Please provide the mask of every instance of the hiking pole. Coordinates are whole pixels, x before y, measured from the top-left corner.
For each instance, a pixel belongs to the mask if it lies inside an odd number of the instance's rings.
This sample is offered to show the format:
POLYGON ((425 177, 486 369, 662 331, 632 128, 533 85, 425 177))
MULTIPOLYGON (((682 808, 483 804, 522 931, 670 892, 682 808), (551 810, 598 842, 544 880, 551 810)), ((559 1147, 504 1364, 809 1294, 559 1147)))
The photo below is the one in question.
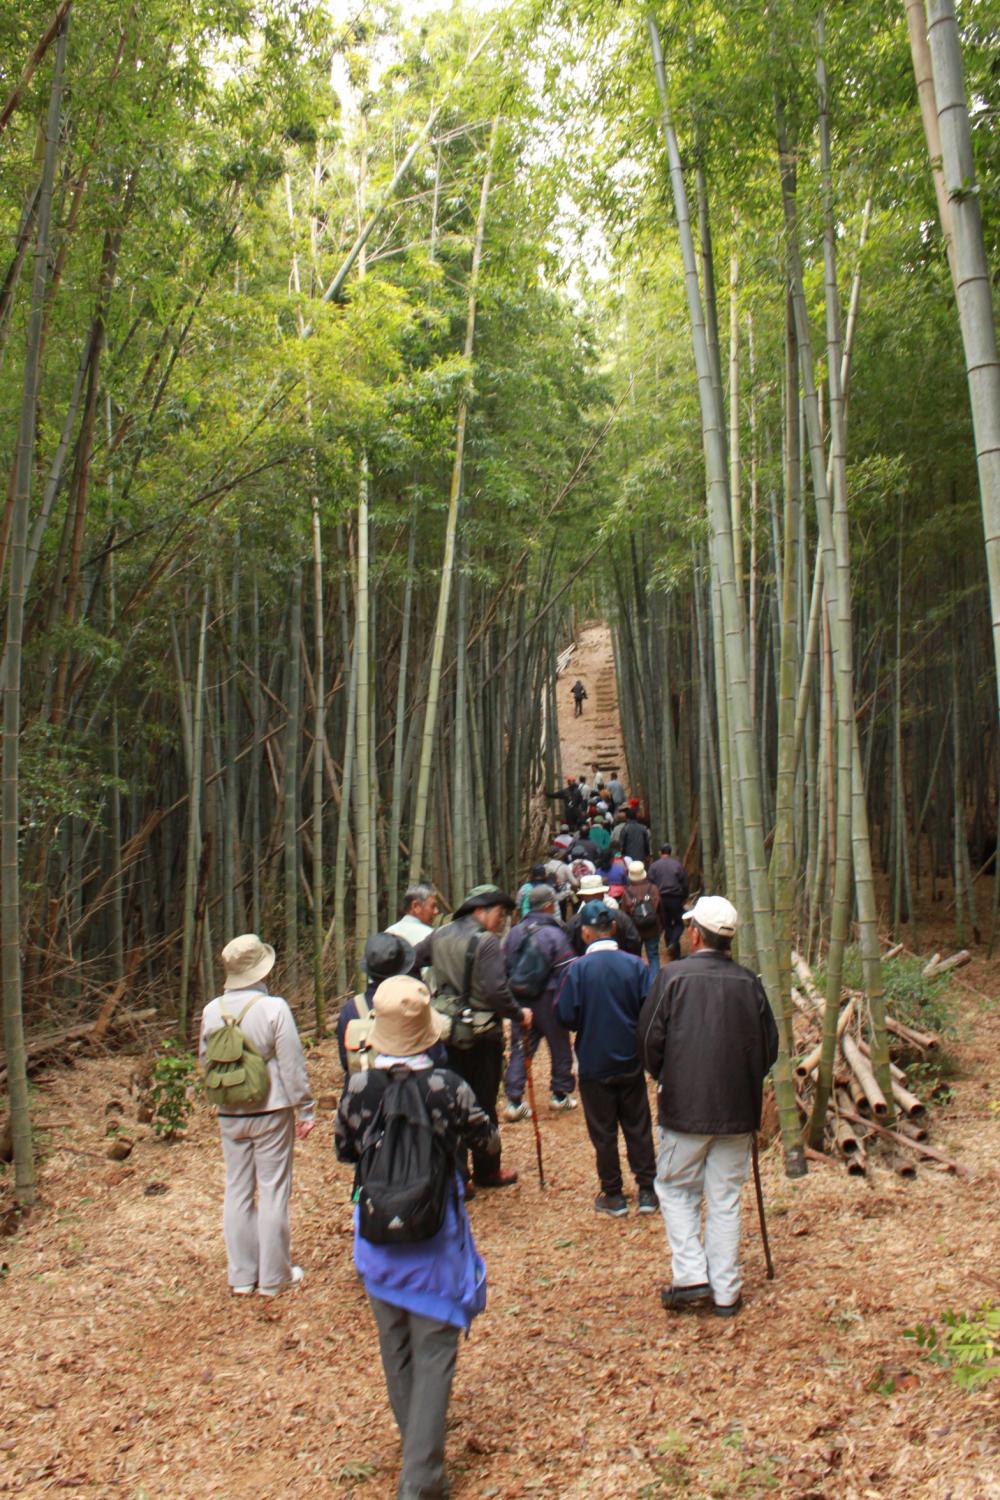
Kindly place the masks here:
POLYGON ((534 1133, 539 1183, 541 1190, 545 1189, 541 1138, 534 1091, 532 1067, 532 1060, 527 1039, 528 1028, 521 1027, 520 1043, 525 1067, 526 1085, 534 1133))
POLYGON ((774 1267, 770 1249, 767 1231, 759 1165, 758 1142, 757 1132, 752 1134, 752 1163, 761 1233, 766 1263, 768 1280, 774 1280, 774 1267))

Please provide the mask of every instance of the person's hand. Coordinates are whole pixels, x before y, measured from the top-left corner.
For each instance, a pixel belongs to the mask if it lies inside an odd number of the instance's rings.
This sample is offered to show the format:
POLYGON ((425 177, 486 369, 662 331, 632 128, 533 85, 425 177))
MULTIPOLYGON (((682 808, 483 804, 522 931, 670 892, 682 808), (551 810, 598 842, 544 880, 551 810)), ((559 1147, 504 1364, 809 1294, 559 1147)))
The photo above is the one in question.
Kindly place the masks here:
POLYGON ((305 1119, 296 1121, 295 1130, 295 1139, 304 1141, 312 1131, 316 1123, 314 1119, 305 1119))
POLYGON ((530 1008, 524 1007, 521 1012, 520 1024, 526 1031, 530 1029, 532 1024, 533 1016, 530 1008))

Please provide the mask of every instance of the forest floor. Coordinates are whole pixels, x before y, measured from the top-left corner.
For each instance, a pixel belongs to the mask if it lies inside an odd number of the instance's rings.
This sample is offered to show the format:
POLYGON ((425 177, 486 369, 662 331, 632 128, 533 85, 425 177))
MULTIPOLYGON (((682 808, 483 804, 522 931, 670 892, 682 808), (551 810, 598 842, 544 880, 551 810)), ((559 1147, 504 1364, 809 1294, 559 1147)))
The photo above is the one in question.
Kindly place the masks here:
MULTIPOLYGON (((761 1166, 777 1279, 767 1283, 750 1187, 744 1201, 745 1309, 735 1321, 663 1313, 657 1294, 670 1271, 659 1217, 608 1220, 593 1213, 594 1161, 582 1117, 540 1110, 548 1190, 538 1189, 531 1125, 504 1126, 504 1159, 521 1172, 519 1186, 471 1204, 474 1232, 489 1269, 489 1306, 461 1347, 450 1416, 448 1458, 454 1500, 777 1496, 791 1500, 978 1500, 1000 1498, 1000 1419, 996 1385, 968 1393, 904 1337, 906 1329, 1000 1300, 998 1179, 1000 967, 977 957, 956 982, 951 1097, 933 1112, 932 1143, 969 1169, 960 1179, 928 1163, 908 1182, 874 1159, 866 1179, 848 1178, 839 1166, 817 1165, 799 1182, 784 1178, 777 1144, 764 1151, 761 1166)), ((276 1301, 228 1295, 221 1233, 222 1159, 210 1110, 199 1104, 185 1139, 166 1145, 131 1120, 134 1058, 88 1058, 35 1084, 42 1203, 20 1233, 0 1242, 0 1494, 171 1500, 390 1500, 398 1473, 398 1441, 385 1398, 373 1324, 351 1261, 350 1172, 333 1160, 331 1108, 340 1086, 334 1044, 326 1040, 309 1054, 321 1123, 297 1152, 292 1235, 305 1284, 276 1301), (125 1164, 107 1160, 107 1122, 120 1106, 137 1145, 125 1164)), ((540 1052, 536 1087, 545 1100, 545 1063, 540 1052)), ((9 1202, 9 1173, 0 1186, 0 1212, 9 1202)))

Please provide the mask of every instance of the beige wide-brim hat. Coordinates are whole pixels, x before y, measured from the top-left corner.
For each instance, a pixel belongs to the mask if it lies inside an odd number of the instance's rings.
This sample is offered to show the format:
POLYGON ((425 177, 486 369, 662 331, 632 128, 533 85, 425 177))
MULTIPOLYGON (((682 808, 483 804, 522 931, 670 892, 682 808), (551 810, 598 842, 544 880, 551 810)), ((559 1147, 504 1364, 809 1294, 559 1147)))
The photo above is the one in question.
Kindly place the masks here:
POLYGON ((609 888, 598 874, 588 874, 581 879, 577 894, 582 902, 590 898, 604 895, 609 888))
POLYGON ((447 1028, 447 1019, 431 1008, 429 989, 421 981, 404 975, 397 975, 384 980, 375 991, 372 1002, 374 1020, 369 1036, 369 1047, 374 1053, 394 1057, 411 1057, 426 1051, 441 1039, 447 1028))
POLYGON ((647 873, 645 865, 640 861, 630 861, 627 866, 629 879, 633 881, 644 881, 647 877, 647 873))
POLYGON ((222 951, 221 956, 226 973, 224 990, 241 990, 260 981, 273 969, 276 958, 275 949, 269 944, 265 943, 255 934, 245 934, 232 939, 222 951))

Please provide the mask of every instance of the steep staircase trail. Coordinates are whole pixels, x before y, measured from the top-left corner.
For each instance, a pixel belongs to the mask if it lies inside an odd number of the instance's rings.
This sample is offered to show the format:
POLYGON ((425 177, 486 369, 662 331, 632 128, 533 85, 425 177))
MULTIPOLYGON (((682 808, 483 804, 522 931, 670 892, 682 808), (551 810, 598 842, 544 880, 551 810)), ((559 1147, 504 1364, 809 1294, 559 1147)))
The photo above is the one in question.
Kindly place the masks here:
POLYGON ((589 621, 579 630, 574 648, 558 677, 557 696, 561 755, 563 775, 590 776, 593 763, 607 776, 616 767, 620 768, 627 784, 626 764, 620 724, 617 682, 609 627, 601 621, 589 621), (588 692, 580 717, 575 716, 571 688, 578 677, 588 692))

